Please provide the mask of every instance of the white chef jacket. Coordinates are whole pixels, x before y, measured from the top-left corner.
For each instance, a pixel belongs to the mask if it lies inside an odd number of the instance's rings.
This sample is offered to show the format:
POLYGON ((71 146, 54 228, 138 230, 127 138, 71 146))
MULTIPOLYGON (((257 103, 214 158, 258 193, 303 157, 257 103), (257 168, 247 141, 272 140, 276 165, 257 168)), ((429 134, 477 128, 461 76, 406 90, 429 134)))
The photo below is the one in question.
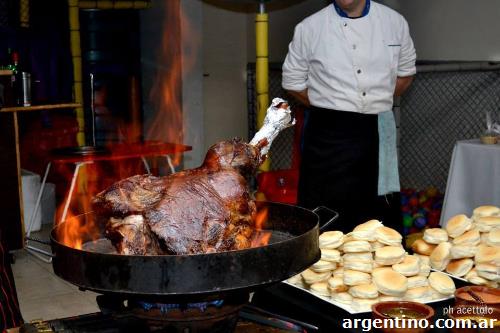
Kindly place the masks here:
POLYGON ((283 66, 282 87, 287 90, 302 91, 308 88, 308 95, 311 105, 329 109, 375 114, 392 109, 396 78, 410 76, 416 73, 415 61, 416 55, 412 39, 409 34, 409 27, 403 16, 390 8, 372 1, 370 9, 366 16, 354 19, 341 17, 331 5, 305 19, 296 26, 294 36, 283 66))

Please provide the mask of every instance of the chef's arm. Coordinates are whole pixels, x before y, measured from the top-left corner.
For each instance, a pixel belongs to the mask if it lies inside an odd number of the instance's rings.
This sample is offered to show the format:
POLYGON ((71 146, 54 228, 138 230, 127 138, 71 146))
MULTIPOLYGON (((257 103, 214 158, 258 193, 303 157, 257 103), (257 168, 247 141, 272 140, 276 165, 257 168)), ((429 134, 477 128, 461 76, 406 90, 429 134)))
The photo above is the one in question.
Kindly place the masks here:
POLYGON ((396 97, 400 96, 408 89, 411 84, 413 80, 414 76, 406 76, 404 77, 397 77, 394 95, 396 97))
POLYGON ((287 90, 287 93, 297 100, 299 102, 305 106, 308 107, 310 106, 310 103, 307 92, 307 89, 306 89, 302 91, 297 91, 287 90))

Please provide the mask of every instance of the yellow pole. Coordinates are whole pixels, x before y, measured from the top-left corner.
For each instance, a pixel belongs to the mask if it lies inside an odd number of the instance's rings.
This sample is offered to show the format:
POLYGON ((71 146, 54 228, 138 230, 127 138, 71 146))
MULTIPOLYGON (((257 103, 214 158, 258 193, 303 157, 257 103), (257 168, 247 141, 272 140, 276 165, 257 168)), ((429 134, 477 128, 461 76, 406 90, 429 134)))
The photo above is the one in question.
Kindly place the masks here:
MULTIPOLYGON (((83 104, 83 83, 80 28, 79 15, 80 8, 85 9, 141 9, 149 7, 150 3, 146 1, 122 1, 120 2, 104 0, 100 1, 76 0, 68 0, 69 12, 70 46, 72 58, 74 82, 73 81, 74 102, 83 106, 76 108, 76 116, 78 124, 77 143, 80 147, 86 145, 85 134, 85 120, 83 104)), ((78 194, 86 192, 87 179, 86 168, 83 168, 79 176, 78 194)))
POLYGON ((80 36, 79 13, 79 5, 78 0, 68 0, 69 12, 70 43, 73 66, 74 86, 73 84, 74 96, 74 102, 83 106, 76 108, 76 114, 78 125, 77 142, 79 146, 85 145, 85 124, 83 104, 83 94, 82 71, 82 62, 81 53, 80 36))
MULTIPOLYGON (((261 1, 260 6, 260 10, 255 19, 256 31, 256 83, 257 105, 257 128, 261 127, 263 123, 269 103, 268 69, 268 15, 265 11, 264 5, 261 1)), ((269 159, 264 162, 260 168, 261 171, 266 171, 270 169, 270 162, 269 159)))
POLYGON ((23 28, 27 28, 29 27, 30 15, 30 0, 21 0, 19 4, 19 12, 20 26, 23 28))

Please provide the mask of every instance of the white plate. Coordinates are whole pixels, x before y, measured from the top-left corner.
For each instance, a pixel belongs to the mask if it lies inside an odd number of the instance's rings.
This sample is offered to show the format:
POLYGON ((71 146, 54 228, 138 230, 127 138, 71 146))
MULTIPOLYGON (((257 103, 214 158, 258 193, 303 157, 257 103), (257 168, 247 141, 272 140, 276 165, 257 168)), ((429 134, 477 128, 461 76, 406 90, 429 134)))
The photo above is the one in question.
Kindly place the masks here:
MULTIPOLYGON (((332 300, 331 298, 317 295, 308 290, 292 284, 286 281, 282 282, 309 294, 326 302, 334 305, 346 311, 351 314, 367 313, 371 312, 371 306, 367 306, 362 308, 357 308, 350 304, 345 304, 332 300)), ((443 301, 454 298, 454 295, 444 297, 435 299, 431 299, 423 303, 427 304, 434 303, 443 301)))
POLYGON ((458 277, 448 273, 444 271, 441 271, 431 268, 431 271, 436 272, 440 272, 454 279, 460 280, 468 283, 472 283, 462 277, 458 277))

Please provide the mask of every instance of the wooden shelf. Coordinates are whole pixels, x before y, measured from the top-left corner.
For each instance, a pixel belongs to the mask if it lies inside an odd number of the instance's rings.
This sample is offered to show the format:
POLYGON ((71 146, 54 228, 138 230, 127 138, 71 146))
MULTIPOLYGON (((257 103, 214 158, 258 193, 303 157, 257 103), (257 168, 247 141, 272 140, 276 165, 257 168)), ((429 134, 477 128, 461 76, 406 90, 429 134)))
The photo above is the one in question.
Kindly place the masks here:
POLYGON ((24 221, 23 204, 22 183, 20 157, 20 145, 18 117, 20 112, 39 112, 43 110, 53 110, 74 109, 82 106, 80 103, 62 103, 60 104, 54 104, 36 105, 25 107, 6 107, 0 109, 0 175, 2 175, 2 180, 0 188, 0 210, 2 214, 0 221, 0 228, 10 250, 22 249, 25 245, 24 233, 25 234, 23 219, 24 221))
POLYGON ((43 110, 59 109, 70 108, 77 108, 82 106, 81 104, 75 103, 64 103, 60 104, 54 104, 40 105, 36 105, 24 107, 21 106, 17 107, 8 107, 0 108, 0 112, 25 112, 43 110))
POLYGON ((5 69, 1 69, 0 72, 0 76, 9 76, 13 75, 13 71, 11 70, 5 69))

